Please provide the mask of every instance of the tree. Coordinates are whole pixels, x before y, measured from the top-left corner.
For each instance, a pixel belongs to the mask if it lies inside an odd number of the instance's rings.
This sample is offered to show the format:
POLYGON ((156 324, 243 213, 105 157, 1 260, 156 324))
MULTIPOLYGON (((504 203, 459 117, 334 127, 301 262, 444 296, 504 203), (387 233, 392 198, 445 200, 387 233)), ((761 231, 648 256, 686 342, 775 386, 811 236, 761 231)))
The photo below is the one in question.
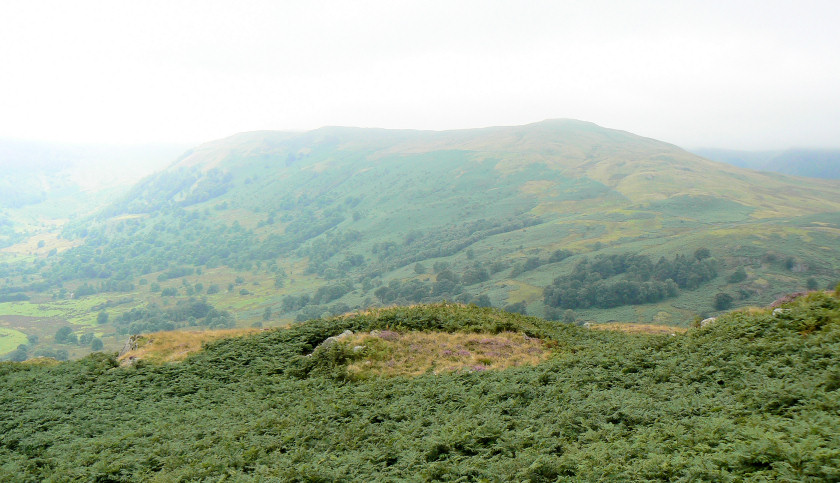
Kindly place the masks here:
POLYGON ((737 268, 730 276, 727 281, 730 283, 738 283, 747 279, 747 274, 742 266, 737 268))
POLYGON ((101 339, 94 337, 91 341, 91 349, 94 351, 99 351, 103 349, 104 345, 101 339))
POLYGON ((809 277, 806 282, 806 286, 808 290, 817 290, 819 286, 819 285, 817 281, 814 277, 809 277))
POLYGON ((493 305, 492 304, 489 298, 486 294, 482 294, 472 300, 471 304, 472 303, 477 306, 482 307, 490 307, 493 305))
POLYGON ((98 313, 97 318, 97 323, 98 325, 102 325, 107 323, 109 319, 109 314, 105 311, 103 310, 98 313))
POLYGON ((714 298, 714 307, 718 310, 725 310, 731 307, 734 300, 732 296, 726 293, 717 293, 714 298))
POLYGON ((503 310, 507 312, 514 313, 518 313, 523 315, 527 315, 526 305, 524 301, 521 301, 516 303, 510 304, 504 307, 503 310))
POLYGON ((272 312, 271 307, 266 307, 263 313, 263 317, 262 315, 263 320, 267 321, 271 318, 272 312))
MULTIPOLYGON (((483 282, 490 278, 489 274, 486 269, 480 268, 473 268, 466 270, 463 274, 462 279, 463 285, 471 285, 483 282)), ((440 280, 440 273, 438 276, 438 280, 440 280)))
POLYGON ((22 362, 28 359, 29 354, 28 353, 28 346, 24 344, 20 344, 16 350, 9 354, 8 359, 9 361, 18 362, 22 362))
POLYGON ((415 264, 414 269, 415 273, 418 274, 425 274, 426 272, 426 267, 421 263, 419 262, 415 264))
POLYGON ((563 312, 562 320, 565 324, 566 323, 572 324, 576 322, 576 315, 574 311, 570 309, 568 309, 563 312))
POLYGON ((55 335, 55 341, 58 343, 66 343, 68 338, 71 333, 72 335, 72 330, 68 325, 63 327, 59 328, 55 335))
POLYGON ((694 257, 699 261, 701 261, 712 256, 709 249, 707 248, 698 248, 694 253, 694 257))

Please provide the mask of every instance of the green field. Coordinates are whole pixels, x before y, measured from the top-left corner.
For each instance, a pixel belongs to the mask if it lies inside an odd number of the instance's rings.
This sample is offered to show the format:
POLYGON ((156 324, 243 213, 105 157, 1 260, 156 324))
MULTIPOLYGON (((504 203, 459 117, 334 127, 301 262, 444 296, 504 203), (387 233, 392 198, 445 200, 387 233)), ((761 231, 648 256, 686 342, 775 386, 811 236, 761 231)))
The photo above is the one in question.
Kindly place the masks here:
POLYGON ((16 330, 0 327, 0 355, 6 354, 16 349, 20 344, 27 344, 28 340, 26 334, 16 330))

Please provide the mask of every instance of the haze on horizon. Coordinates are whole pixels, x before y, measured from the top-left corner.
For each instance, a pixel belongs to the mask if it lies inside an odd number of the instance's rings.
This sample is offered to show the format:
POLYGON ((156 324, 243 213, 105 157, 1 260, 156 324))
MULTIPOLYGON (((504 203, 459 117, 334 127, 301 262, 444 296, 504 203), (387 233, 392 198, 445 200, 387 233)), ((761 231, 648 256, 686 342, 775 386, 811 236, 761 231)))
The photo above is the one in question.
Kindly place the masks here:
POLYGON ((89 1, 72 2, 11 0, 0 5, 0 137, 84 143, 198 143, 249 130, 306 130, 328 125, 439 130, 529 123, 551 118, 579 119, 684 146, 766 150, 794 147, 840 148, 840 9, 834 1, 635 2, 605 1, 570 2, 432 1, 385 2, 159 1, 135 2, 89 1))

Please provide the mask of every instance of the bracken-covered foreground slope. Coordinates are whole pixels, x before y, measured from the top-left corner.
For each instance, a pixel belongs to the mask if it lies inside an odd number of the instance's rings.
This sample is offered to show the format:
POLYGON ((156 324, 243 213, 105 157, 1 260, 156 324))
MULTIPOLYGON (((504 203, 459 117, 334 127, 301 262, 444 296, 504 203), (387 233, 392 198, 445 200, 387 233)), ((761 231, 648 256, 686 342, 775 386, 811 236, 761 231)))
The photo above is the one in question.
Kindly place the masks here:
POLYGON ((306 323, 214 343, 180 363, 119 366, 114 356, 95 354, 78 361, 54 364, 4 363, 0 365, 0 474, 6 481, 171 481, 231 479, 235 481, 340 481, 411 480, 471 481, 644 480, 737 480, 830 481, 840 479, 840 300, 834 295, 814 293, 778 308, 726 314, 709 326, 678 335, 643 336, 586 329, 498 311, 450 304, 386 309, 306 323), (365 357, 365 351, 338 342, 319 348, 323 340, 347 330, 395 335, 419 331, 503 333, 518 332, 541 340, 554 354, 539 365, 498 370, 466 370, 408 377, 359 377, 346 369, 365 357))

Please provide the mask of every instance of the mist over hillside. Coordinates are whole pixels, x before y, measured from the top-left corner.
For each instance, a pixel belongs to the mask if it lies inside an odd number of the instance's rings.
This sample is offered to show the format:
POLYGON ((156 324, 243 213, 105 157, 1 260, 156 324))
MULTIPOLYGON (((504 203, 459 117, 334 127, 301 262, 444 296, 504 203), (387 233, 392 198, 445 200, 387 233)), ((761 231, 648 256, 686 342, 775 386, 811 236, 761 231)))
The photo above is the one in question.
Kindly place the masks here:
POLYGON ((0 139, 0 247, 6 247, 24 240, 57 232, 59 226, 69 219, 89 216, 106 205, 140 179, 163 168, 187 147, 178 145, 107 145, 58 143, 12 139, 0 139))
POLYGON ((693 149, 694 153, 709 159, 749 169, 763 171, 769 171, 798 176, 826 179, 840 179, 840 150, 822 149, 793 149, 781 151, 743 151, 719 149, 693 149))

